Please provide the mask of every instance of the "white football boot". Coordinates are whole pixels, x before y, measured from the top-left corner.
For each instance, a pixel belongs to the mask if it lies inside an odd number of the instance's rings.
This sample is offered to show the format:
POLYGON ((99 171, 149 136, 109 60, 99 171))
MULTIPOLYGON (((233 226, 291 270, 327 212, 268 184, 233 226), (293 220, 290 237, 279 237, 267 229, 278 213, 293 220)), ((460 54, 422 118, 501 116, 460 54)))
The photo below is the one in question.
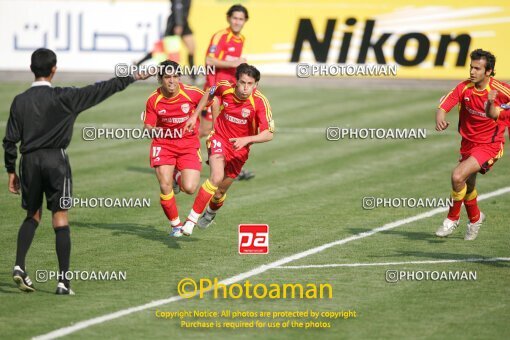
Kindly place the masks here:
POLYGON ((447 217, 443 222, 442 226, 436 231, 435 235, 441 237, 446 237, 453 233, 454 230, 458 227, 459 223, 460 220, 451 220, 447 217))
POLYGON ((485 215, 481 212, 480 211, 480 216, 477 222, 467 224, 467 230, 465 235, 464 240, 470 240, 468 241, 474 240, 476 239, 480 228, 485 220, 485 215))
POLYGON ((195 222, 194 224, 191 220, 186 220, 182 228, 182 231, 183 235, 188 236, 190 236, 192 233, 195 226, 195 222))

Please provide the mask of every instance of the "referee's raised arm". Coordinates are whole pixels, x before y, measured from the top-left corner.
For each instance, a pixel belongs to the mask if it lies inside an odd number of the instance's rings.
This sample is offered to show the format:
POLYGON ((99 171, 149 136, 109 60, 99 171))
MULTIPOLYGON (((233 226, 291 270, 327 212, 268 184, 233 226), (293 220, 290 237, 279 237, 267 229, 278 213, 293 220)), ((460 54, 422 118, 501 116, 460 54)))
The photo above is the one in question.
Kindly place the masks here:
POLYGON ((117 77, 106 81, 102 81, 82 88, 73 88, 75 87, 62 88, 59 98, 64 107, 72 113, 77 114, 98 104, 117 92, 124 90, 127 86, 137 80, 145 79, 149 76, 147 75, 136 74, 132 76, 122 77, 117 77))
POLYGON ((11 193, 19 193, 21 188, 22 207, 28 212, 18 231, 16 259, 13 271, 13 279, 21 290, 28 292, 36 291, 26 271, 25 258, 41 219, 43 196, 46 196, 47 207, 52 213, 52 223, 56 238, 56 249, 59 266, 58 282, 56 294, 63 295, 74 294, 65 275, 69 270, 71 244, 67 211, 72 200, 72 182, 71 169, 66 150, 71 141, 74 123, 79 113, 101 102, 117 92, 121 91, 136 80, 149 78, 148 74, 138 74, 122 78, 114 78, 81 88, 53 88, 51 82, 57 70, 57 58, 53 51, 41 47, 32 54, 30 67, 36 79, 30 88, 15 97, 11 106, 5 137, 3 141, 5 166, 9 177, 8 188, 11 193), (20 141, 19 179, 16 173, 17 145, 20 141))

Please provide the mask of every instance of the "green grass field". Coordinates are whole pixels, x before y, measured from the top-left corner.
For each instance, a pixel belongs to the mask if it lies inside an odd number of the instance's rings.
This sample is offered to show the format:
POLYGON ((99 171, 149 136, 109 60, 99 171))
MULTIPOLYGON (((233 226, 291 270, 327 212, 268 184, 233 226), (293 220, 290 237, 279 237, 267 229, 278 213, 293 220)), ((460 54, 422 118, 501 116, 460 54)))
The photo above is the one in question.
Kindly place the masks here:
MULTIPOLYGON (((449 88, 433 90, 341 89, 309 87, 262 87, 272 106, 278 132, 272 142, 252 147, 248 168, 257 172, 254 181, 235 183, 213 227, 197 231, 189 238, 175 239, 168 237, 168 224, 159 205, 159 187, 148 160, 149 140, 117 140, 83 141, 83 126, 137 127, 147 97, 154 90, 155 84, 136 84, 79 116, 68 152, 73 170, 74 194, 79 197, 135 197, 151 199, 151 207, 138 209, 74 208, 70 213, 72 240, 71 269, 85 271, 127 271, 127 281, 73 281, 73 288, 77 295, 72 297, 54 296, 56 282, 36 283, 37 293, 25 294, 17 289, 11 277, 18 228, 24 216, 19 197, 8 193, 6 173, 0 175, 1 228, 0 249, 0 339, 31 338, 90 319, 177 295, 177 283, 184 278, 226 279, 301 252, 431 210, 427 208, 392 208, 362 209, 362 196, 389 197, 443 198, 449 195, 451 169, 456 165, 460 138, 456 133, 457 113, 450 114, 451 126, 445 134, 434 132, 434 113, 438 100, 449 88), (326 141, 325 131, 328 126, 387 128, 428 128, 427 138, 415 140, 354 140, 326 141), (270 225, 270 253, 266 255, 239 255, 237 248, 239 223, 265 223, 270 225)), ((510 333, 510 262, 496 261, 309 268, 272 268, 238 282, 259 283, 327 283, 333 286, 333 299, 214 299, 212 295, 173 302, 139 311, 81 329, 68 336, 74 338, 213 338, 246 339, 256 337, 271 339, 319 338, 390 339, 506 339, 510 333), (358 317, 346 319, 317 319, 330 324, 328 329, 198 329, 182 328, 179 319, 157 319, 156 311, 195 311, 356 311, 358 317), (389 269, 416 271, 477 271, 477 281, 405 281, 387 284, 384 273, 389 269)), ((480 206, 488 218, 476 241, 463 241, 467 219, 463 208, 461 225, 452 237, 440 239, 433 234, 446 215, 442 213, 329 248, 286 264, 290 266, 452 260, 456 259, 509 257, 509 193, 480 201, 480 206)), ((27 268, 34 281, 36 270, 57 270, 57 262, 50 214, 46 210, 27 258, 27 268)), ((478 190, 481 195, 509 185, 510 161, 506 154, 486 176, 479 176, 478 190)), ((29 84, 0 84, 0 117, 3 137, 10 104, 14 96, 25 89, 29 84)), ((182 219, 189 213, 193 198, 181 193, 177 197, 182 219)), ((234 321, 282 322, 290 319, 247 318, 234 321)), ((219 317, 202 321, 233 321, 219 317)), ((208 176, 209 169, 204 166, 202 177, 208 176)), ((310 319, 293 319, 304 323, 310 319)))

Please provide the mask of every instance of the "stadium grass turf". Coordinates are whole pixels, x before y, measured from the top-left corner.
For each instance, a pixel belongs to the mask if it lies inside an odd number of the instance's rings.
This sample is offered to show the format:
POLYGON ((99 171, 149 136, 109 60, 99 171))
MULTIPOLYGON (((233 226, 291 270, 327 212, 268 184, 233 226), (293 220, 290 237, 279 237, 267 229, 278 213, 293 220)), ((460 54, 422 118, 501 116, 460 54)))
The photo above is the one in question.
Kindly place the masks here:
MULTIPOLYGON (((151 198, 151 207, 134 209, 76 208, 70 211, 72 239, 71 270, 92 271, 127 271, 127 281, 73 281, 74 297, 54 296, 55 282, 36 283, 37 293, 25 294, 18 291, 11 277, 17 231, 23 217, 19 197, 0 189, 1 210, 0 267, 0 338, 29 338, 97 316, 176 295, 178 282, 183 278, 227 278, 290 255, 430 210, 426 208, 382 208, 363 210, 361 205, 363 196, 388 197, 443 198, 449 195, 449 175, 456 162, 460 138, 455 132, 457 113, 450 114, 451 125, 447 133, 434 133, 434 109, 440 96, 450 90, 327 89, 296 87, 261 87, 271 103, 278 130, 272 143, 254 146, 247 167, 257 173, 253 181, 235 183, 213 227, 204 231, 196 230, 191 238, 172 239, 168 237, 168 227, 160 207, 157 181, 148 163, 149 140, 115 140, 83 141, 81 133, 84 126, 102 126, 137 127, 147 96, 154 90, 155 84, 136 84, 79 116, 69 152, 72 167, 75 197, 151 198), (428 128, 427 138, 423 140, 354 140, 326 141, 325 130, 330 126, 361 128, 428 128), (243 256, 237 254, 237 227, 239 223, 266 223, 270 225, 270 251, 269 255, 243 256)), ((454 339, 505 338, 509 333, 510 263, 481 263, 415 264, 370 267, 294 269, 272 269, 248 280, 252 283, 330 283, 333 287, 333 298, 318 300, 294 299, 213 299, 211 295, 173 303, 133 314, 73 333, 72 338, 108 337, 121 338, 159 337, 244 339, 256 336, 275 339, 308 338, 427 338, 454 339), (331 320, 320 317, 317 321, 330 322, 328 329, 182 329, 179 319, 165 320, 155 316, 156 311, 228 310, 247 311, 357 311, 357 318, 331 320), (477 271, 477 281, 406 281, 392 284, 385 281, 386 269, 433 271, 477 271)), ((461 225, 453 236, 447 239, 438 239, 433 234, 445 216, 441 214, 323 251, 287 265, 392 262, 449 259, 508 257, 508 208, 510 195, 506 194, 479 202, 488 219, 475 242, 463 241, 466 219, 464 210, 461 225)), ((27 269, 35 282, 35 270, 55 270, 57 266, 50 214, 46 210, 27 258, 27 269)), ((479 176, 478 192, 482 194, 509 185, 510 163, 506 154, 486 176, 479 176)), ((4 132, 11 100, 28 84, 0 84, 0 121, 4 132)), ((193 198, 180 193, 177 197, 182 219, 188 212, 193 198)), ((283 321, 288 319, 247 318, 230 321, 283 321)), ((5 185, 8 176, 2 172, 0 180, 5 185)), ((225 319, 201 319, 205 321, 229 321, 225 319)), ((202 178, 209 173, 205 165, 202 178)))

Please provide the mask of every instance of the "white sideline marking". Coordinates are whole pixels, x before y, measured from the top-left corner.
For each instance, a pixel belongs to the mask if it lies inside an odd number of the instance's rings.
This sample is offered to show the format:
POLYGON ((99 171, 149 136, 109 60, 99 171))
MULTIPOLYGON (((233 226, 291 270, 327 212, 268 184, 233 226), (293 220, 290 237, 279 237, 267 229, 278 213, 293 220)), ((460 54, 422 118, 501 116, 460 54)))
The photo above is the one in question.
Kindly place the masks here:
MULTIPOLYGON (((345 244, 349 242, 368 237, 380 232, 390 230, 403 225, 433 216, 448 210, 447 208, 437 208, 427 212, 386 224, 380 227, 342 239, 332 242, 304 251, 258 267, 251 270, 226 279, 219 282, 221 284, 229 285, 265 272, 271 269, 279 267, 290 262, 304 258, 335 246, 345 244)), ((133 307, 90 319, 78 322, 70 326, 64 327, 33 338, 35 340, 55 339, 78 331, 83 329, 128 315, 133 313, 185 299, 178 296, 173 296, 169 298, 153 301, 143 305, 133 307)), ((506 187, 478 196, 478 201, 480 201, 510 192, 510 187, 506 187)))
POLYGON ((495 258, 479 258, 457 259, 433 260, 414 261, 398 262, 392 262, 370 263, 357 263, 335 264, 313 265, 291 266, 281 266, 274 269, 296 269, 319 268, 348 267, 380 266, 395 265, 420 264, 427 264, 448 263, 471 262, 501 262, 510 261, 510 258, 506 257, 499 257, 495 258))

